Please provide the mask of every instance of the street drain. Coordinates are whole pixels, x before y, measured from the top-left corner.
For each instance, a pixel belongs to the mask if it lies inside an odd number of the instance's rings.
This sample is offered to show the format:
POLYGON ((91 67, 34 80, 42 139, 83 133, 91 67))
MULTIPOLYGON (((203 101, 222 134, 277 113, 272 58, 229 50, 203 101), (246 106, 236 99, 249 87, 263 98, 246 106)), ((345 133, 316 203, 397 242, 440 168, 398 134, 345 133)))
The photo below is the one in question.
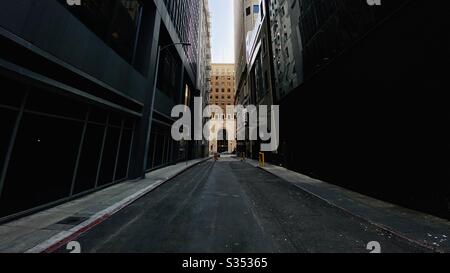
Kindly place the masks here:
POLYGON ((87 217, 68 217, 56 223, 56 224, 65 225, 70 225, 75 226, 79 224, 80 224, 88 219, 87 217))

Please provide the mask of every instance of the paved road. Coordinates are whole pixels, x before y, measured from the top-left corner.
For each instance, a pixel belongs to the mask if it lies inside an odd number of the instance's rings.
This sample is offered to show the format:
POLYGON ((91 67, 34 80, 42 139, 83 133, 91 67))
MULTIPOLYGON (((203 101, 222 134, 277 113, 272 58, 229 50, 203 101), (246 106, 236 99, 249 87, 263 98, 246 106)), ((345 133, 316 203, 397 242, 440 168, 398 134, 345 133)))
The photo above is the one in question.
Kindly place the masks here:
POLYGON ((423 252, 424 250, 393 237, 359 220, 355 219, 303 192, 289 183, 240 161, 225 158, 217 162, 208 161, 193 168, 150 193, 77 239, 81 243, 83 252, 132 252, 145 253, 162 252, 166 253, 193 252, 247 253, 258 252, 270 253, 289 252, 360 252, 367 253, 366 246, 369 241, 379 241, 383 252, 423 252))

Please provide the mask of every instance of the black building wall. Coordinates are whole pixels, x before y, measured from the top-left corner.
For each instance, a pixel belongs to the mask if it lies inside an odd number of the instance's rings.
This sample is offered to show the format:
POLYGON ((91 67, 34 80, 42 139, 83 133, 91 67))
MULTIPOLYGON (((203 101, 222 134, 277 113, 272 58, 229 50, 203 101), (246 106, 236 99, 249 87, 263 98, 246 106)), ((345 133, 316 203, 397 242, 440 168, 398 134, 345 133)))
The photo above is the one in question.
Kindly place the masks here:
POLYGON ((430 3, 423 1, 409 1, 411 2, 369 33, 283 99, 280 103, 281 115, 281 145, 282 163, 292 169, 363 193, 449 218, 450 177, 449 170, 449 136, 446 127, 450 118, 445 98, 449 88, 447 77, 450 58, 450 48, 448 32, 450 26, 443 3, 430 3))
MULTIPOLYGON (((148 170, 178 161, 177 144, 168 137, 168 129, 174 120, 169 117, 172 106, 184 100, 182 89, 196 80, 195 63, 189 62, 189 52, 181 47, 172 48, 170 53, 177 62, 176 70, 177 90, 171 92, 162 88, 154 90, 155 82, 155 69, 158 47, 181 41, 163 0, 147 1, 132 0, 126 1, 85 1, 82 7, 69 7, 63 0, 19 0, 3 2, 0 11, 0 115, 2 125, 0 140, 0 221, 5 221, 71 199, 125 180, 142 178, 148 170)), ((167 73, 163 70, 159 78, 164 81, 167 73)))
POLYGON ((371 6, 364 0, 292 0, 299 6, 299 18, 297 27, 300 31, 303 54, 303 68, 307 77, 319 70, 354 43, 358 39, 363 36, 377 24, 387 18, 395 11, 402 8, 409 0, 386 1, 379 6, 371 6))

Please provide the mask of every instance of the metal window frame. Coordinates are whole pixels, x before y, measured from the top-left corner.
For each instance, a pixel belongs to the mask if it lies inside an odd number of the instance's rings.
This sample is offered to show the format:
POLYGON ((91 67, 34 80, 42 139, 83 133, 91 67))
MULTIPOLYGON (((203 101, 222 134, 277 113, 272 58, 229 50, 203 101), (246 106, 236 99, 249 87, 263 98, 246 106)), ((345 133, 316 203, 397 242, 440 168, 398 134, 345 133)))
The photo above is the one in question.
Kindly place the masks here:
POLYGON ((15 125, 14 125, 12 133, 11 133, 9 145, 6 153, 4 161, 3 168, 0 175, 0 198, 1 198, 3 191, 6 178, 11 158, 12 154, 16 141, 18 133, 23 117, 26 104, 30 90, 31 89, 28 85, 24 95, 19 112, 16 118, 15 125))
POLYGON ((81 157, 84 146, 85 139, 88 123, 89 118, 90 116, 91 108, 90 106, 86 113, 85 118, 82 135, 80 141, 78 152, 73 174, 72 179, 70 192, 69 196, 73 196, 77 176, 81 157))
POLYGON ((103 157, 106 140, 107 135, 109 126, 110 116, 112 114, 108 113, 106 123, 104 127, 104 132, 102 146, 100 156, 100 161, 97 168, 97 172, 94 189, 98 189, 98 185, 100 173, 101 168, 103 164, 103 157))
MULTIPOLYGON (((133 123, 132 133, 130 147, 128 159, 127 170, 126 177, 128 180, 131 167, 131 163, 133 147, 134 140, 135 136, 136 126, 136 122, 133 123)), ((126 129, 129 130, 131 129, 126 129)))
POLYGON ((116 175, 118 163, 119 162, 120 150, 122 145, 122 141, 124 129, 125 118, 123 116, 121 123, 121 129, 119 137, 119 141, 118 142, 116 155, 115 162, 113 177, 113 180, 111 181, 115 182, 116 180, 116 175))

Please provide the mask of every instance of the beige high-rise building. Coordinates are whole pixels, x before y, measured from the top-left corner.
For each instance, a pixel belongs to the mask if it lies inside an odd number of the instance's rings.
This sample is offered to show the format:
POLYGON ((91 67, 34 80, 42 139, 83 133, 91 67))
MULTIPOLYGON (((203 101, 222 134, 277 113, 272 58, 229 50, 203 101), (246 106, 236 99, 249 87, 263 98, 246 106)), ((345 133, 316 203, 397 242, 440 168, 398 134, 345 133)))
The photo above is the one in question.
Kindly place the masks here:
MULTIPOLYGON (((236 75, 236 85, 235 104, 245 106, 259 104, 262 100, 264 105, 271 105, 272 103, 266 100, 271 95, 270 90, 270 68, 271 54, 267 54, 268 45, 267 40, 267 25, 268 23, 266 3, 270 1, 258 0, 234 0, 235 53, 236 75), (258 86, 256 81, 251 79, 259 79, 258 86), (266 94, 263 99, 263 96, 258 97, 258 95, 266 94)), ((238 141, 236 145, 238 154, 256 157, 259 151, 252 147, 256 147, 255 142, 250 140, 238 141)), ((247 134, 249 129, 248 125, 238 124, 236 131, 237 135, 247 134)))
POLYGON ((247 36, 249 32, 253 31, 255 24, 259 17, 259 13, 255 13, 255 7, 259 7, 261 0, 234 0, 234 17, 235 39, 235 54, 236 76, 236 81, 238 85, 241 83, 241 78, 244 77, 245 78, 244 72, 246 67, 246 42, 247 36))
MULTIPOLYGON (((236 140, 227 140, 225 135, 221 141, 219 134, 223 134, 223 130, 219 128, 227 129, 227 122, 234 121, 235 115, 234 113, 227 113, 227 106, 233 106, 235 103, 235 64, 212 64, 211 79, 211 91, 209 100, 210 104, 218 106, 222 109, 222 113, 214 113, 211 124, 212 124, 213 139, 210 143, 210 152, 233 152, 236 147, 236 140)), ((227 132, 227 136, 235 133, 235 128, 230 128, 227 132)))

